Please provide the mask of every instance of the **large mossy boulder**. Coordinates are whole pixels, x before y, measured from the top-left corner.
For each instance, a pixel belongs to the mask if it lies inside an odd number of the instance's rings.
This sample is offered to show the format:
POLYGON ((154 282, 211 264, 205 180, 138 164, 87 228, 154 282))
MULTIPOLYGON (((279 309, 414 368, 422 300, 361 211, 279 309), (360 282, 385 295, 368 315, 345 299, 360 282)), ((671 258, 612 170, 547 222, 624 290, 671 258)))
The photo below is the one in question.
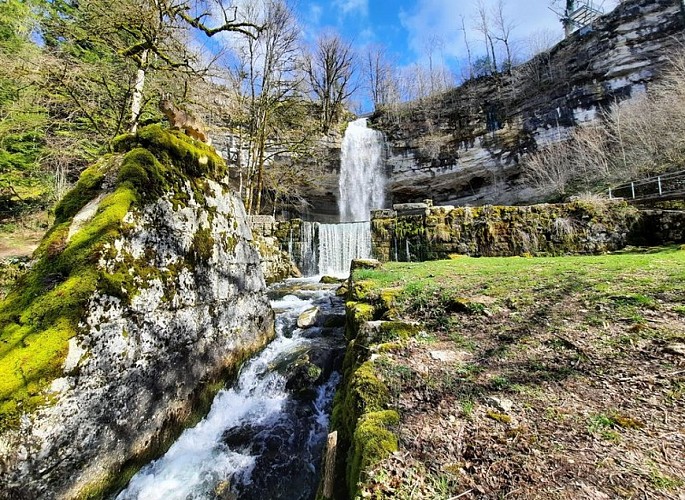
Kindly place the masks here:
POLYGON ((273 314, 266 298, 264 280, 242 205, 225 183, 226 165, 211 147, 155 125, 115 141, 116 154, 106 155, 83 173, 75 187, 55 209, 55 223, 34 254, 34 263, 0 305, 0 498, 97 498, 122 486, 137 468, 163 451, 183 428, 197 420, 207 408, 212 398, 245 357, 263 346, 273 334, 273 314))

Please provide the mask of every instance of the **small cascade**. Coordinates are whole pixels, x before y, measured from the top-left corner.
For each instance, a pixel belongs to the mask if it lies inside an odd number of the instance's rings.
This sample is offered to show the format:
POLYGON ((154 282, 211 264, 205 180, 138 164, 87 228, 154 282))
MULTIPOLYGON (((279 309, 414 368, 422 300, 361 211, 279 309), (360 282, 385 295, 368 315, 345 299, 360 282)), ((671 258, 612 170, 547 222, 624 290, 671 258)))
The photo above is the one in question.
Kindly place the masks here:
POLYGON ((349 123, 342 142, 341 161, 341 169, 339 181, 339 195, 338 204, 341 222, 367 221, 370 217, 370 210, 377 208, 383 208, 385 200, 385 145, 383 133, 367 127, 367 118, 362 118, 349 123))
POLYGON ((300 235, 301 239, 298 244, 292 245, 295 249, 290 251, 303 275, 307 276, 324 275, 346 276, 349 271, 350 263, 353 259, 368 259, 371 255, 371 241, 370 222, 362 222, 335 224, 322 224, 314 222, 302 222, 300 235))
POLYGON ((350 264, 353 259, 368 259, 371 255, 371 239, 370 222, 358 222, 354 223, 330 224, 319 224, 319 264, 318 268, 319 274, 346 276, 349 272, 350 264))
POLYGON ((321 457, 328 433, 329 417, 344 350, 343 328, 314 327, 307 330, 299 330, 295 324, 300 313, 315 306, 319 308, 322 318, 345 315, 342 301, 334 297, 332 286, 320 285, 308 280, 293 280, 270 287, 272 306, 276 313, 277 337, 259 354, 244 365, 236 382, 218 393, 206 418, 182 434, 164 456, 146 466, 132 478, 126 489, 117 496, 117 500, 177 500, 218 498, 310 500, 315 498, 319 480, 321 457))
POLYGON ((318 242, 317 236, 319 223, 303 221, 300 228, 301 244, 299 255, 299 259, 297 259, 297 263, 304 276, 312 276, 318 274, 319 267, 318 242))

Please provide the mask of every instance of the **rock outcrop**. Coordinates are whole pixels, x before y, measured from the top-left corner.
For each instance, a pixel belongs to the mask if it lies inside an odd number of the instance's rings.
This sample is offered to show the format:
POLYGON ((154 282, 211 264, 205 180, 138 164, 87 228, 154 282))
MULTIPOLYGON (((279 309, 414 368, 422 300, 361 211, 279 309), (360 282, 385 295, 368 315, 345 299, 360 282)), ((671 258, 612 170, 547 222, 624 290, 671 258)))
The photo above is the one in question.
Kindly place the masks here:
POLYGON ((293 261, 290 254, 282 249, 283 245, 276 236, 279 224, 273 216, 263 215, 258 215, 254 216, 248 216, 249 223, 253 233, 254 240, 259 252, 261 265, 267 284, 271 284, 285 279, 291 277, 301 277, 301 273, 297 266, 293 261))
POLYGON ((116 147, 121 153, 107 156, 84 172, 74 190, 56 207, 56 222, 34 255, 36 261, 0 307, 0 498, 96 498, 123 485, 137 468, 164 451, 181 430, 202 416, 214 396, 244 358, 263 346, 273 336, 273 313, 266 298, 264 278, 241 203, 225 184, 226 165, 212 149, 179 133, 152 126, 118 140, 116 147))
POLYGON ((521 180, 520 157, 540 147, 566 137, 571 127, 600 117, 601 111, 615 102, 642 93, 665 66, 670 51, 681 46, 685 21, 684 8, 681 0, 626 0, 612 12, 596 20, 592 26, 577 32, 550 50, 513 69, 511 73, 478 78, 434 98, 408 104, 393 112, 378 112, 371 119, 371 124, 386 133, 389 147, 387 165, 389 178, 387 199, 393 203, 419 202, 430 197, 437 204, 473 205, 529 203, 543 199, 546 194, 528 186, 521 180))

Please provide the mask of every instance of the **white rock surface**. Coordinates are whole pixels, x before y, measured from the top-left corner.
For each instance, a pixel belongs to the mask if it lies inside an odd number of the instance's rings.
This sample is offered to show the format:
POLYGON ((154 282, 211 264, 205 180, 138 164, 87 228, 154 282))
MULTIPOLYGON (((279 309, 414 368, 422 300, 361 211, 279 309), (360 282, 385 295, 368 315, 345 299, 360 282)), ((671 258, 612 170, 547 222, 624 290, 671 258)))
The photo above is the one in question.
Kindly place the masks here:
POLYGON ((273 334, 273 314, 265 294, 265 283, 241 202, 224 185, 208 180, 202 207, 192 199, 190 184, 184 188, 192 201, 174 210, 171 193, 155 202, 125 216, 129 229, 103 254, 98 265, 109 272, 124 263, 135 277, 137 291, 117 297, 96 293, 89 302, 81 333, 70 341, 62 377, 52 382, 51 391, 56 403, 24 418, 20 429, 0 433, 0 498, 81 498, 85 487, 104 485, 120 477, 123 464, 155 451, 177 432, 197 407, 199 397, 206 384, 222 380, 246 354, 262 347, 273 334), (200 230, 212 236, 211 254, 206 261, 198 258, 192 243, 200 230))

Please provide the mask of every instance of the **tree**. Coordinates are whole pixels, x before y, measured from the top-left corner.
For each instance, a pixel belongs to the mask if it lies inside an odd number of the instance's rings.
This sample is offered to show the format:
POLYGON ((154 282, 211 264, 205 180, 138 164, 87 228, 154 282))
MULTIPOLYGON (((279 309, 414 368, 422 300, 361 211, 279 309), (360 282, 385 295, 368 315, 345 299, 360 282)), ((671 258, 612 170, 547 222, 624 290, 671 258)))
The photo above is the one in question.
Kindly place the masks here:
POLYGON ((512 32, 516 26, 516 23, 506 17, 505 11, 505 0, 497 0, 497 2, 493 9, 493 16, 494 32, 493 37, 504 45, 506 53, 505 70, 510 73, 514 62, 512 57, 511 38, 512 32))
POLYGON ((363 68, 364 77, 375 109, 386 106, 399 99, 395 77, 395 69, 389 60, 386 47, 381 45, 369 45, 366 49, 363 68))
POLYGON ((465 48, 467 53, 468 73, 466 78, 471 79, 473 76, 473 65, 471 49, 470 44, 468 40, 465 18, 462 14, 460 17, 461 21, 461 30, 463 35, 465 48))
POLYGON ((43 86, 43 76, 41 72, 40 50, 29 40, 34 24, 31 4, 17 0, 0 1, 0 219, 10 215, 15 215, 34 204, 44 204, 48 198, 49 185, 44 171, 41 167, 41 160, 45 154, 45 129, 48 123, 43 86))
POLYGON ((144 91, 148 74, 158 72, 185 77, 196 74, 201 76, 208 69, 202 67, 198 57, 189 47, 189 40, 198 32, 210 37, 224 32, 234 32, 255 38, 261 27, 249 21, 238 20, 235 7, 226 4, 221 0, 122 0, 115 2, 100 0, 82 0, 77 2, 64 1, 51 3, 47 11, 52 13, 47 23, 46 40, 49 46, 68 48, 62 52, 72 56, 92 52, 119 62, 132 64, 133 76, 129 95, 125 96, 129 106, 128 124, 130 131, 135 132, 147 101, 144 91), (222 15, 220 22, 214 22, 218 14, 222 15))
POLYGON ((491 25, 490 14, 484 0, 478 0, 477 7, 477 11, 475 19, 475 29, 483 35, 487 55, 487 59, 490 63, 490 72, 494 74, 498 71, 497 58, 495 51, 494 36, 491 25))
POLYGON ((252 19, 259 19, 263 26, 256 38, 247 37, 239 48, 239 62, 235 72, 239 75, 247 108, 245 128, 248 145, 247 163, 244 167, 246 184, 243 196, 248 213, 259 213, 262 207, 262 200, 265 189, 265 166, 279 155, 297 153, 303 149, 311 136, 307 127, 294 127, 297 122, 300 126, 307 114, 305 108, 307 104, 303 95, 303 81, 299 31, 293 12, 283 0, 265 0, 263 4, 253 3, 247 5, 243 15, 252 19))
POLYGON ((306 68, 309 84, 321 107, 321 119, 322 129, 325 133, 330 129, 331 125, 338 120, 344 103, 356 89, 351 84, 352 79, 355 68, 353 52, 350 44, 343 41, 337 33, 325 33, 318 38, 314 53, 307 58, 306 68))

